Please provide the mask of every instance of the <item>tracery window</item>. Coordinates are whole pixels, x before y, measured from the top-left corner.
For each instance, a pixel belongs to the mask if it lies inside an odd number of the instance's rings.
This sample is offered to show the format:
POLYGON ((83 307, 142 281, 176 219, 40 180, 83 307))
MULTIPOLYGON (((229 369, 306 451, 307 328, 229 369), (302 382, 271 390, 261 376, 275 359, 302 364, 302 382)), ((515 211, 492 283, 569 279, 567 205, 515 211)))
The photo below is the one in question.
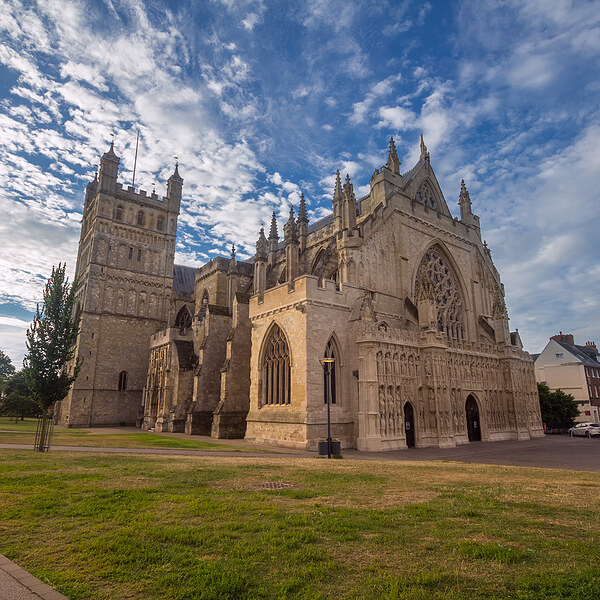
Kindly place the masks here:
POLYGON ((331 404, 337 404, 336 387, 336 373, 339 369, 338 360, 338 354, 336 351, 335 342, 332 336, 327 344, 324 355, 324 358, 333 358, 335 362, 329 367, 330 370, 328 378, 327 371, 323 368, 324 382, 324 403, 327 403, 328 393, 327 388, 329 384, 329 400, 331 404))
POLYGON ((184 334, 187 328, 191 327, 192 323, 192 318, 186 306, 183 306, 179 311, 176 317, 175 322, 175 327, 179 327, 181 334, 184 334))
POLYGON ((429 208, 435 208, 436 204, 435 197, 431 188, 428 182, 424 182, 420 187, 418 191, 416 196, 417 200, 424 205, 429 208))
POLYGON ((443 332, 451 339, 464 340, 464 334, 464 306, 456 275, 439 247, 434 246, 425 253, 418 271, 424 270, 433 287, 437 316, 437 325, 438 331, 443 332))
POLYGON ((272 405, 281 405, 290 404, 291 398, 291 365, 289 349, 287 341, 283 332, 276 323, 272 328, 265 341, 263 347, 263 358, 262 362, 263 382, 263 404, 272 405))

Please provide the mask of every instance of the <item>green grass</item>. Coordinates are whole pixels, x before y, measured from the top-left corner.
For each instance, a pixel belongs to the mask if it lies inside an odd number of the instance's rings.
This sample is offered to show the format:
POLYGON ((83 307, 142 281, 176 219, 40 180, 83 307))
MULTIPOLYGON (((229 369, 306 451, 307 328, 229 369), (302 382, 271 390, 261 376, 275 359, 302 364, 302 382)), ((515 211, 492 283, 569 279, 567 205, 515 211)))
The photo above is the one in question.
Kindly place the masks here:
POLYGON ((600 474, 451 463, 398 463, 276 458, 86 455, 56 451, 46 455, 14 450, 0 450, 0 551, 73 600, 84 599, 340 599, 564 599, 591 600, 600 597, 600 501, 593 491, 600 483, 600 474), (270 481, 294 485, 284 489, 263 489, 270 481))
MULTIPOLYGON (((85 429, 71 429, 55 427, 52 442, 53 446, 115 447, 128 448, 163 448, 226 451, 256 452, 261 450, 218 443, 213 443, 187 438, 180 438, 167 436, 156 433, 143 432, 135 433, 100 433, 102 429, 89 430, 85 429)), ((13 444, 34 444, 37 419, 27 419, 16 423, 7 417, 0 417, 0 443, 13 444)))

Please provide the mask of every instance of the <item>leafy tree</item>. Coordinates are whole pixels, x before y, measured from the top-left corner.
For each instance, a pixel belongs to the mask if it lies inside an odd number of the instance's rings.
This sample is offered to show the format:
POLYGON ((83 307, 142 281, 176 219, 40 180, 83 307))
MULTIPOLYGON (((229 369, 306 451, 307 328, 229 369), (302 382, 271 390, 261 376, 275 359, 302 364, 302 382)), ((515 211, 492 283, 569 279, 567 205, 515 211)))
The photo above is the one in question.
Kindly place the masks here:
POLYGON ((0 382, 7 379, 15 373, 15 369, 9 356, 5 354, 1 349, 0 351, 0 382))
POLYGON ((579 414, 579 409, 573 396, 564 392, 559 389, 553 392, 544 384, 538 383, 538 391, 539 395, 542 420, 550 429, 567 429, 574 425, 575 419, 579 414))
POLYGON ((0 400, 0 414, 3 415, 15 416, 16 420, 36 416, 39 412, 39 406, 31 396, 23 371, 19 371, 6 381, 3 388, 3 394, 0 400))
POLYGON ((37 450, 41 451, 45 449, 49 410, 56 402, 65 398, 81 367, 80 360, 73 364, 75 350, 74 346, 79 330, 80 317, 74 310, 78 285, 76 280, 71 286, 65 274, 66 264, 59 264, 57 268, 53 267, 51 276, 44 289, 42 306, 38 305, 33 321, 26 334, 28 351, 24 360, 24 373, 32 396, 42 411, 41 433, 37 450))

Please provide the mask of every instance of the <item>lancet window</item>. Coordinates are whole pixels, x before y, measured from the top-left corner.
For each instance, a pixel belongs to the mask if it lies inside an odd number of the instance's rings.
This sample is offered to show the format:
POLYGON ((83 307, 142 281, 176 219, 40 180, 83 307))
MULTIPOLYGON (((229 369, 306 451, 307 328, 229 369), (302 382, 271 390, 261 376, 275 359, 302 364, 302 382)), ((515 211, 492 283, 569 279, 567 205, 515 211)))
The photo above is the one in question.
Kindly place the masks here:
POLYGON ((127 389, 127 382, 128 374, 126 371, 122 371, 119 373, 118 384, 118 390, 121 391, 126 391, 127 389))
POLYGON ((324 402, 327 403, 328 397, 331 404, 337 404, 336 383, 336 375, 339 370, 338 359, 338 353, 337 353, 334 339, 331 337, 325 349, 324 358, 334 359, 334 362, 324 369, 324 402), (329 369, 329 374, 328 376, 327 369, 329 369))
POLYGON ((464 340, 464 305, 457 278, 447 259, 438 247, 434 246, 425 253, 418 271, 424 270, 433 287, 436 310, 438 331, 445 333, 449 339, 464 340))
POLYGON ((268 335, 264 343, 263 350, 262 373, 263 371, 263 404, 272 405, 283 405, 290 404, 291 400, 291 363, 289 349, 287 341, 283 332, 279 326, 275 324, 268 335))
POLYGON ((417 193, 416 198, 419 202, 423 204, 429 208, 435 208, 436 204, 434 195, 431 187, 428 182, 424 182, 420 187, 417 193))

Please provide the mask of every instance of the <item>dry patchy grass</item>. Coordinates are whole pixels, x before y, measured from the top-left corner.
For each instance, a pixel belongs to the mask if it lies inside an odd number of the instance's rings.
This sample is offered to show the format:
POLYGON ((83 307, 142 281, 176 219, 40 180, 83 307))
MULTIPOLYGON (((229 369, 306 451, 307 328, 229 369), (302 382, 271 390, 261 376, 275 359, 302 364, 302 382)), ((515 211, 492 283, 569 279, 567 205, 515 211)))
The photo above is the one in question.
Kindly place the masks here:
POLYGON ((345 599, 516 598, 596 599, 600 594, 600 576, 596 565, 600 558, 598 499, 599 474, 453 463, 372 462, 282 458, 81 455, 60 452, 44 455, 0 450, 0 550, 73 599, 117 599, 338 598, 345 599), (294 485, 283 489, 262 489, 270 481, 294 485))

